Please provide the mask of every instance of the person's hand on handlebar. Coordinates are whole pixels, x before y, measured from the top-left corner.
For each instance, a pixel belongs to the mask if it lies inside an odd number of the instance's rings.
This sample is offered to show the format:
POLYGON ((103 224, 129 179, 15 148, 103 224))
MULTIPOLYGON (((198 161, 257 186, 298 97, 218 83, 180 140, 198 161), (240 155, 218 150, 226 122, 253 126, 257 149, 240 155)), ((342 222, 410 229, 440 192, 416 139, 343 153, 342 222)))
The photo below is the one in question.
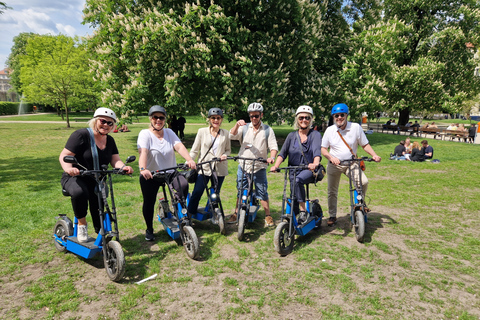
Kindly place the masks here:
POLYGON ((80 170, 79 169, 75 167, 72 167, 64 171, 67 173, 67 174, 73 177, 74 176, 76 176, 80 174, 80 170))
POLYGON ((133 172, 133 168, 130 166, 124 166, 122 169, 125 174, 132 174, 133 172))
POLYGON ((340 160, 337 158, 332 156, 329 160, 332 164, 337 165, 341 164, 340 163, 340 160))
POLYGON ((319 166, 313 163, 309 163, 308 165, 308 169, 312 171, 313 171, 319 166))
POLYGON ((274 167, 273 165, 270 169, 270 172, 277 172, 278 168, 278 167, 274 165, 274 167))
POLYGON ((196 164, 194 160, 188 160, 184 163, 191 169, 196 169, 196 164))
POLYGON ((227 155, 222 155, 220 158, 221 161, 227 160, 227 155))
POLYGON ((380 162, 381 161, 381 157, 377 155, 373 156, 372 155, 372 159, 376 162, 380 162))

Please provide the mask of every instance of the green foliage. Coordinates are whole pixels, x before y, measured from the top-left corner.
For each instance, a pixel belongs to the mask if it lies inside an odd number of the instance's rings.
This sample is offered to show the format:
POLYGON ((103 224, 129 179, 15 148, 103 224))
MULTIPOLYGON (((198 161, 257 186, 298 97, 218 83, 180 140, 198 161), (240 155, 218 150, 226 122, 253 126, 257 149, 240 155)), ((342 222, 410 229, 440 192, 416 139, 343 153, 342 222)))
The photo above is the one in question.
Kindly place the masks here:
POLYGON ((21 33, 13 38, 13 44, 10 55, 9 55, 6 63, 11 72, 9 75, 10 79, 10 84, 15 91, 21 95, 23 92, 21 87, 20 74, 20 70, 23 65, 21 61, 22 57, 26 55, 26 48, 28 39, 36 35, 33 33, 21 33))
POLYGON ((175 106, 175 114, 184 114, 187 110, 194 113, 214 107, 220 107, 226 110, 230 118, 237 118, 250 102, 257 101, 265 104, 267 120, 288 119, 290 114, 301 104, 310 104, 319 116, 325 114, 325 106, 330 104, 337 86, 335 78, 341 67, 338 58, 345 50, 343 34, 348 30, 347 25, 339 13, 341 2, 335 1, 328 5, 315 2, 306 2, 293 0, 271 1, 227 1, 187 3, 183 1, 156 2, 142 1, 133 4, 129 1, 87 0, 84 20, 98 27, 98 31, 89 43, 96 56, 94 68, 98 79, 104 88, 102 96, 103 102, 125 114, 128 110, 145 111, 153 104, 175 106))
POLYGON ((21 65, 20 78, 22 85, 21 90, 29 101, 53 105, 61 105, 67 114, 67 126, 69 126, 68 107, 82 107, 87 106, 94 108, 97 103, 97 89, 89 70, 89 63, 85 47, 79 40, 63 35, 56 36, 46 35, 33 35, 28 38, 25 48, 25 54, 19 56, 19 65, 21 65))
MULTIPOLYGON (((20 105, 22 103, 18 102, 10 102, 0 101, 0 115, 7 115, 18 114, 20 105)), ((31 112, 32 112, 33 108, 33 104, 29 103, 23 103, 22 107, 23 109, 22 111, 26 113, 31 112)))

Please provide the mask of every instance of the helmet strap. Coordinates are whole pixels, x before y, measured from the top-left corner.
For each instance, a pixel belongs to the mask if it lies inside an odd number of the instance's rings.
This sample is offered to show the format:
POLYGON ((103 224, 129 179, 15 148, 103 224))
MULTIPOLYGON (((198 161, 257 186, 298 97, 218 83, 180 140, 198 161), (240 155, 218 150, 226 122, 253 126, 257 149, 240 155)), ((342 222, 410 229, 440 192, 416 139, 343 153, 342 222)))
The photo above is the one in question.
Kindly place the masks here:
POLYGON ((164 126, 163 125, 161 129, 156 129, 154 125, 152 123, 151 125, 152 129, 155 131, 159 131, 159 132, 163 130, 164 126))

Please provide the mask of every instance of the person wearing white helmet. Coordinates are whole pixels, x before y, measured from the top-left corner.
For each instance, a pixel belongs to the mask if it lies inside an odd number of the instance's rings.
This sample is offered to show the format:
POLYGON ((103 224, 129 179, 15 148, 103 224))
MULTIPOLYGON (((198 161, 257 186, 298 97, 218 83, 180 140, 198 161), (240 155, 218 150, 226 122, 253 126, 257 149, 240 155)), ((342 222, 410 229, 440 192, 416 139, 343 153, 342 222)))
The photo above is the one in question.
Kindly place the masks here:
MULTIPOLYGON (((188 151, 177 135, 170 128, 165 128, 167 113, 163 106, 155 105, 150 108, 148 113, 150 122, 149 128, 140 131, 137 141, 137 147, 139 152, 140 184, 144 202, 143 203, 142 210, 147 229, 145 235, 147 241, 154 241, 153 221, 155 205, 159 188, 165 182, 153 178, 151 171, 155 171, 176 166, 175 150, 186 160, 186 164, 192 169, 196 168, 195 162, 190 156, 188 151)), ((182 174, 179 177, 172 180, 173 186, 176 191, 183 193, 185 199, 188 193, 188 183, 182 174)))
MULTIPOLYGON (((322 154, 329 162, 327 168, 328 194, 328 205, 329 217, 327 224, 331 226, 336 223, 338 188, 340 179, 342 174, 347 174, 350 166, 339 165, 341 161, 351 159, 352 153, 357 154, 357 150, 359 145, 377 162, 381 162, 381 158, 377 155, 371 146, 361 126, 357 123, 348 122, 347 119, 349 112, 348 106, 343 103, 338 103, 332 109, 331 114, 334 119, 334 124, 328 127, 325 132, 322 141, 322 154)), ((367 190, 368 180, 363 171, 361 171, 364 196, 367 190)), ((351 165, 358 165, 357 162, 351 165)), ((366 208, 367 212, 371 210, 366 208)))
POLYGON ((99 166, 110 164, 114 168, 123 168, 124 171, 129 174, 133 173, 133 169, 129 166, 127 166, 121 161, 114 138, 108 135, 113 129, 117 118, 115 114, 111 109, 102 107, 96 110, 93 117, 89 122, 89 128, 79 129, 71 134, 66 144, 59 157, 59 161, 64 171, 62 175, 61 184, 64 190, 70 193, 73 210, 75 215, 78 220, 78 234, 77 238, 79 242, 88 242, 88 234, 86 217, 88 207, 89 207, 95 230, 98 233, 100 229, 100 220, 98 210, 98 200, 95 190, 96 184, 95 180, 88 176, 79 176, 81 166, 93 171, 94 163, 90 141, 92 134, 97 148, 99 166), (65 156, 75 156, 80 166, 75 164, 67 163, 63 160, 65 156))
POLYGON ((313 172, 318 168, 321 160, 321 144, 322 138, 321 133, 313 129, 312 125, 314 120, 312 107, 303 105, 297 109, 294 125, 295 131, 289 133, 276 160, 275 164, 271 167, 270 171, 275 172, 282 162, 288 157, 288 166, 308 165, 308 169, 302 170, 298 170, 296 176, 296 180, 293 182, 294 174, 293 170, 290 173, 290 187, 292 191, 295 187, 295 193, 300 209, 300 217, 306 218, 305 184, 314 183, 314 176, 313 172))
MULTIPOLYGON (((278 151, 278 147, 274 132, 268 125, 262 123, 263 111, 263 106, 259 103, 251 103, 248 107, 248 111, 251 123, 247 123, 243 120, 238 120, 235 125, 230 131, 230 139, 235 140, 239 140, 241 144, 238 155, 241 157, 252 158, 265 158, 269 164, 273 163, 278 151), (270 157, 268 157, 268 150, 270 150, 270 157)), ((260 162, 255 162, 255 172, 252 172, 252 165, 251 161, 247 161, 245 168, 248 175, 253 173, 256 193, 257 198, 259 199, 265 211, 265 222, 266 226, 273 226, 275 225, 270 213, 268 193, 267 191, 268 187, 266 173, 267 164, 260 162)), ((237 189, 240 190, 245 181, 240 181, 242 177, 242 168, 243 162, 241 159, 237 171, 237 189)), ((237 222, 237 212, 235 212, 227 222, 231 223, 237 222)))

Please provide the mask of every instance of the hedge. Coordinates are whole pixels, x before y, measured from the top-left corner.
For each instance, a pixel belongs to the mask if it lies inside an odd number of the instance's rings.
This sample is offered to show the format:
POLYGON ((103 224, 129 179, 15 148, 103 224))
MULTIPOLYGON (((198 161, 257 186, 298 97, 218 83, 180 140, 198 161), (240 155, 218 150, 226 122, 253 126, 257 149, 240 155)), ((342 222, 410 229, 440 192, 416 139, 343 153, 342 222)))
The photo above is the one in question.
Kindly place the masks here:
MULTIPOLYGON (((22 103, 18 102, 10 102, 0 101, 0 115, 5 115, 18 114, 20 105, 22 103)), ((22 108, 22 113, 29 113, 33 112, 33 104, 29 103, 23 103, 22 108)))

